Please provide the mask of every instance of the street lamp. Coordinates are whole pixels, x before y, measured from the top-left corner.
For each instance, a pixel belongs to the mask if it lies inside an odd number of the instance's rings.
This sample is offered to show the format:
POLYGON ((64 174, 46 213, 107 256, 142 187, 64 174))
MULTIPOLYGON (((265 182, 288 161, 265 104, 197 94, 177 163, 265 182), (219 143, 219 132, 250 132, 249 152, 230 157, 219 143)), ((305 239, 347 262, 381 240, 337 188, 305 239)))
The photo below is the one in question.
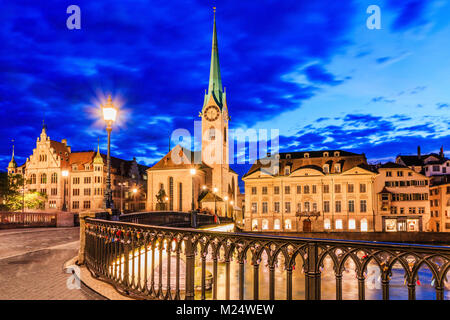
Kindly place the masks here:
POLYGON ((64 192, 63 201, 62 211, 67 211, 66 200, 66 188, 67 178, 69 174, 68 170, 64 170, 63 169, 62 174, 64 181, 64 187, 63 194, 64 192))
POLYGON ((123 188, 124 186, 128 186, 128 183, 126 182, 121 182, 119 183, 118 183, 121 188, 120 199, 120 213, 123 214, 123 188))
POLYGON ((217 215, 216 198, 216 192, 219 190, 215 187, 213 188, 214 198, 214 203, 215 207, 214 205, 215 208, 214 213, 215 211, 215 215, 217 215))
POLYGON ((196 173, 196 169, 195 168, 191 168, 193 169, 190 169, 192 188, 192 206, 191 204, 192 208, 191 208, 193 212, 195 208, 194 203, 194 177, 196 173))
POLYGON ((112 126, 113 123, 116 119, 117 114, 117 110, 112 102, 111 95, 109 95, 106 104, 101 106, 103 113, 103 117, 107 125, 106 130, 108 135, 107 156, 107 169, 106 190, 104 200, 104 205, 106 209, 112 209, 113 207, 112 195, 111 184, 111 170, 110 149, 110 145, 112 126))

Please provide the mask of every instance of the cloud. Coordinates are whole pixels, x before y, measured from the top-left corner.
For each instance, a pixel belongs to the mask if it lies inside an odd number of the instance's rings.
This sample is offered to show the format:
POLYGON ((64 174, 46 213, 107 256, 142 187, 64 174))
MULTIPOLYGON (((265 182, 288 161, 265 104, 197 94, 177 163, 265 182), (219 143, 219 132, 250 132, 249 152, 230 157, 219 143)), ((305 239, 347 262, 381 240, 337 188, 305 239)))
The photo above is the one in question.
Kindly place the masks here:
POLYGON ((436 104, 438 108, 439 109, 448 108, 449 106, 449 104, 447 103, 438 103, 436 104))
POLYGON ((427 1, 417 0, 411 0, 401 1, 391 0, 387 2, 389 8, 397 14, 394 20, 391 25, 391 29, 394 31, 403 31, 410 28, 424 25, 428 22, 425 16, 425 12, 427 8, 427 1))

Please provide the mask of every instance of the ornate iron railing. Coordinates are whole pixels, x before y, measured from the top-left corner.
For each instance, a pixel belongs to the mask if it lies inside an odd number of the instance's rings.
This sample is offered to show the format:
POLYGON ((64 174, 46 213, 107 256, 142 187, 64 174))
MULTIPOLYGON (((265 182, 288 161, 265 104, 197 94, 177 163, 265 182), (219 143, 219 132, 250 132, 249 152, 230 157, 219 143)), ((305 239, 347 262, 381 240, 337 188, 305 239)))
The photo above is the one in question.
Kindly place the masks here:
POLYGON ((56 213, 28 212, 23 213, 21 212, 0 212, 0 229, 7 228, 35 227, 52 227, 56 226, 56 213))
POLYGON ((93 275, 114 285, 119 292, 135 298, 149 299, 218 299, 218 289, 223 295, 222 299, 260 299, 263 288, 260 284, 268 282, 266 299, 276 299, 282 292, 278 286, 285 288, 282 299, 293 300, 293 286, 304 293, 304 299, 315 300, 322 298, 321 285, 330 285, 330 280, 322 280, 323 268, 331 269, 335 283, 335 298, 341 300, 346 293, 342 283, 352 268, 357 282, 357 299, 366 299, 367 282, 373 280, 367 269, 378 269, 379 283, 382 299, 389 300, 392 273, 402 272, 408 299, 414 300, 416 296, 416 287, 419 283, 419 270, 427 269, 431 273, 436 299, 443 300, 446 295, 450 265, 450 247, 354 241, 331 240, 216 232, 145 225, 86 218, 86 238, 85 263, 93 275), (231 268, 237 277, 231 276, 231 268), (224 271, 219 275, 218 268, 224 271))

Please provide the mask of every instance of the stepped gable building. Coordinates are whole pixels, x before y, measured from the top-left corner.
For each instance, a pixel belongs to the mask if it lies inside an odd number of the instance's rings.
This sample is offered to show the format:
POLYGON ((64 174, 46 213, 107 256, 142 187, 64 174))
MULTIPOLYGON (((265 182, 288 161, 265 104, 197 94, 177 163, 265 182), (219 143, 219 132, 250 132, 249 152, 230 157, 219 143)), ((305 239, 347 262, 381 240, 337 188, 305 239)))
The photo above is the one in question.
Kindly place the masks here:
POLYGON ((214 16, 210 72, 208 89, 205 93, 202 110, 199 115, 201 117, 202 125, 201 151, 194 152, 178 145, 171 150, 156 164, 147 171, 148 177, 148 210, 158 210, 162 208, 172 211, 191 211, 192 205, 196 208, 202 207, 216 212, 222 216, 226 215, 231 216, 233 205, 237 204, 238 184, 238 175, 229 166, 229 150, 228 131, 230 118, 228 111, 226 92, 223 88, 219 63, 218 46, 215 14, 214 16), (164 198, 157 199, 158 194, 166 194, 164 198), (196 170, 195 176, 190 174, 191 168, 196 170))
MULTIPOLYGON (((47 133, 47 129, 44 125, 33 152, 22 166, 18 167, 14 159, 14 153, 8 168, 9 173, 25 175, 26 181, 25 191, 37 191, 48 196, 47 201, 42 209, 47 210, 62 210, 64 199, 64 182, 66 182, 66 206, 69 211, 76 212, 92 209, 103 209, 103 200, 107 174, 106 155, 100 153, 99 147, 97 151, 73 152, 65 139, 60 142, 51 140, 47 133), (67 178, 62 175, 63 171, 68 171, 67 178)), ((148 167, 138 164, 135 159, 128 161, 117 158, 111 156, 111 183, 113 191, 113 200, 116 208, 120 208, 122 202, 122 209, 131 211, 145 210, 146 198, 146 171, 148 167), (131 191, 136 188, 136 193, 131 191)))
POLYGON ((399 163, 388 162, 382 165, 378 169, 378 174, 375 180, 375 193, 377 198, 376 213, 376 227, 377 231, 385 231, 389 232, 406 231, 412 232, 417 231, 431 231, 430 218, 430 211, 429 192, 430 178, 410 167, 399 163))
POLYGON ((257 160, 243 178, 245 185, 245 201, 244 230, 249 231, 278 232, 351 231, 374 231, 374 207, 373 186, 376 174, 368 167, 365 155, 341 150, 324 150, 320 151, 292 152, 275 154, 274 157, 279 161, 277 165, 271 167, 263 165, 257 160))

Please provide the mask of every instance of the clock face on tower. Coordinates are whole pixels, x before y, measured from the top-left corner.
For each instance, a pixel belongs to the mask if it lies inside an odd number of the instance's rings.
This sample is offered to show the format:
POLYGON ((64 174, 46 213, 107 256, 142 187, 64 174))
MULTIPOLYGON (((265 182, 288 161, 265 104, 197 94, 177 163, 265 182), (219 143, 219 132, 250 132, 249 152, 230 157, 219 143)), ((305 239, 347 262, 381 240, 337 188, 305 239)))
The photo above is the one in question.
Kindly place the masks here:
POLYGON ((220 111, 217 106, 211 105, 212 106, 208 106, 205 110, 205 116, 206 120, 210 121, 214 121, 218 119, 220 112, 220 111))

